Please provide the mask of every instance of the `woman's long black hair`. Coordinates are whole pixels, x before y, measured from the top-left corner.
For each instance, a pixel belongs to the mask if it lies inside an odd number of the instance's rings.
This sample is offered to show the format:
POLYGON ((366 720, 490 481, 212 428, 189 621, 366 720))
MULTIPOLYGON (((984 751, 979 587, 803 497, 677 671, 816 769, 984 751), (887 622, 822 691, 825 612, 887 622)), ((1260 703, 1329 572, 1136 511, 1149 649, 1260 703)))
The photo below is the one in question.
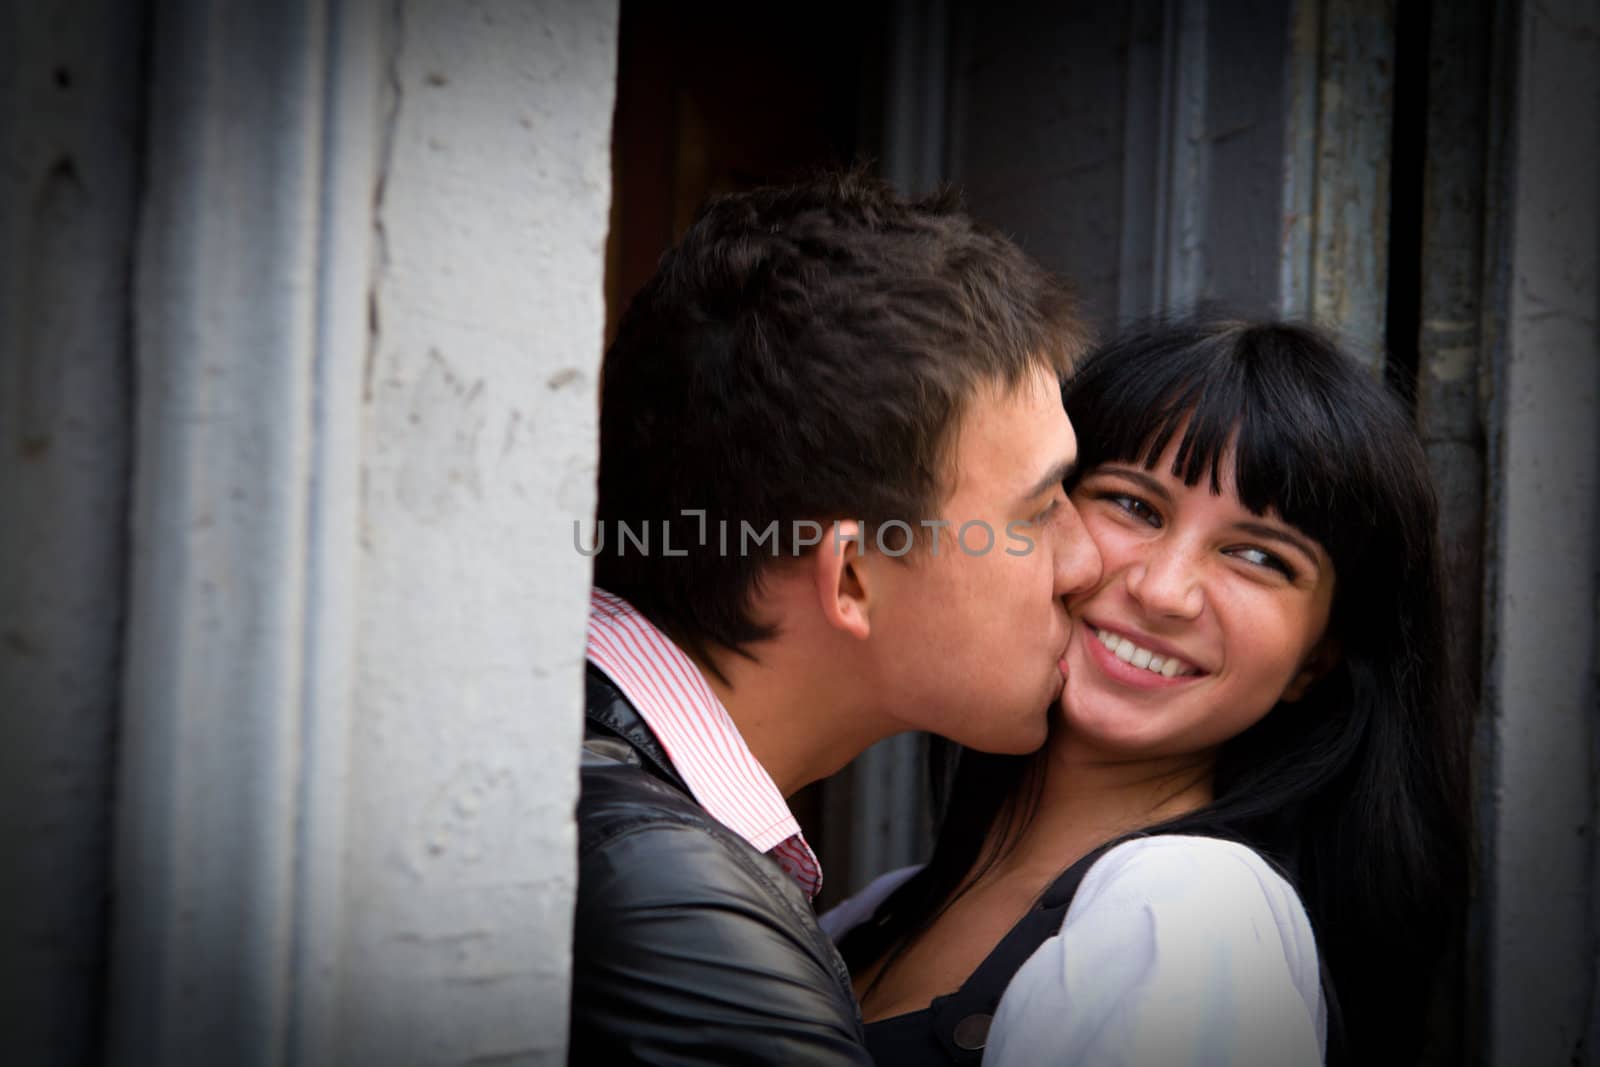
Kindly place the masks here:
MULTIPOLYGON (((1319 331, 1296 324, 1192 320, 1155 324, 1126 334, 1088 357, 1063 392, 1086 472, 1106 462, 1138 463, 1151 470, 1181 429, 1172 473, 1192 487, 1205 478, 1220 493, 1221 462, 1231 444, 1240 501, 1257 514, 1270 510, 1323 545, 1333 562, 1336 582, 1329 627, 1342 652, 1336 666, 1297 702, 1280 705, 1218 751, 1213 803, 1154 829, 1222 836, 1247 844, 1290 872, 1311 917, 1342 1024, 1330 1040, 1330 1063, 1410 1062, 1419 1050, 1437 962, 1461 933, 1470 866, 1467 760, 1470 711, 1449 661, 1442 551, 1438 540, 1436 499, 1422 446, 1404 412, 1373 376, 1345 357, 1319 331)), ((1039 757, 992 756, 935 745, 933 757, 940 830, 931 860, 840 946, 853 970, 896 955, 1014 841, 1036 807, 1042 780, 1039 757)))

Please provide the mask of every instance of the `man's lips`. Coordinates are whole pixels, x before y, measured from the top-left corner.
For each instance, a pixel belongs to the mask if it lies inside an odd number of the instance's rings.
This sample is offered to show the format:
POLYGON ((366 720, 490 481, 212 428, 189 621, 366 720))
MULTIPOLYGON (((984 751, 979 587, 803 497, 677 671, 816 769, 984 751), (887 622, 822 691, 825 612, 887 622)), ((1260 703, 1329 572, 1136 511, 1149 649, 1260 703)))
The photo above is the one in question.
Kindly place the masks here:
POLYGON ((1084 629, 1086 624, 1074 620, 1063 611, 1066 631, 1057 655, 1057 668, 1059 673, 1064 676, 1067 672, 1067 659, 1075 634, 1084 629))

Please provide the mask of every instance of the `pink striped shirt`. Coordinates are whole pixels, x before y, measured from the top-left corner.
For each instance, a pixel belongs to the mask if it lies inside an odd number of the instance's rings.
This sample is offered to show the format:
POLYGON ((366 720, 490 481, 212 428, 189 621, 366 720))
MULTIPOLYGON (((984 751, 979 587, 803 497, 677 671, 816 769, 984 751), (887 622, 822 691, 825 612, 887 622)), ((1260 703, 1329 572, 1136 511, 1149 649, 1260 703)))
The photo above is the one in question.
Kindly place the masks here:
POLYGON ((770 853, 812 899, 823 882, 820 866, 776 784, 750 751, 735 724, 692 660, 655 626, 621 598, 597 588, 592 591, 586 658, 613 682, 644 719, 695 798, 714 817, 761 852, 770 853))

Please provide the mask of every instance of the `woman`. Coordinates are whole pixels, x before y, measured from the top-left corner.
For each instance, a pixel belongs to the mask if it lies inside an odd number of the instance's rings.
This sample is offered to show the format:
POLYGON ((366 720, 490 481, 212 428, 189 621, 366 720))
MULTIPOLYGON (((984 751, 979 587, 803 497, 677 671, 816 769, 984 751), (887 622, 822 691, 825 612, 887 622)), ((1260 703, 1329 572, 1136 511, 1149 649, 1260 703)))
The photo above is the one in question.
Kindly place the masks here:
POLYGON ((887 876, 831 919, 835 929, 871 913, 842 938, 878 1062, 1117 1063, 1387 1063, 1413 1060, 1421 1045, 1431 982, 1461 923, 1469 857, 1465 767, 1466 713, 1449 680, 1435 500, 1420 443, 1396 403, 1317 332, 1294 325, 1204 322, 1164 325, 1125 337, 1090 357, 1066 389, 1066 404, 1079 438, 1081 478, 1066 488, 1105 560, 1100 585, 1068 604, 1076 625, 1065 659, 1066 683, 1045 749, 1031 758, 960 754, 931 862, 913 873, 887 876))

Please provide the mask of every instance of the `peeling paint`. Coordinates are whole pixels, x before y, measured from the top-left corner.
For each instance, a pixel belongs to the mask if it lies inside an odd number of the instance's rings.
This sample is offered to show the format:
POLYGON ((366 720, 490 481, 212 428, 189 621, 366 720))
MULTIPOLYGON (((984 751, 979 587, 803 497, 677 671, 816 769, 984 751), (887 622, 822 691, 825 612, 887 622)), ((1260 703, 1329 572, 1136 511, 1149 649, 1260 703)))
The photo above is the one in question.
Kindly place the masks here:
POLYGON ((581 386, 585 379, 583 373, 575 368, 568 367, 560 370, 548 378, 546 384, 549 389, 556 390, 571 386, 581 386))
POLYGON ((458 490, 479 498, 482 494, 482 479, 478 464, 478 440, 489 416, 482 378, 468 383, 458 376, 441 352, 430 350, 423 370, 411 391, 406 419, 413 428, 413 440, 397 479, 397 497, 404 506, 423 519, 434 522, 452 511, 458 490))

